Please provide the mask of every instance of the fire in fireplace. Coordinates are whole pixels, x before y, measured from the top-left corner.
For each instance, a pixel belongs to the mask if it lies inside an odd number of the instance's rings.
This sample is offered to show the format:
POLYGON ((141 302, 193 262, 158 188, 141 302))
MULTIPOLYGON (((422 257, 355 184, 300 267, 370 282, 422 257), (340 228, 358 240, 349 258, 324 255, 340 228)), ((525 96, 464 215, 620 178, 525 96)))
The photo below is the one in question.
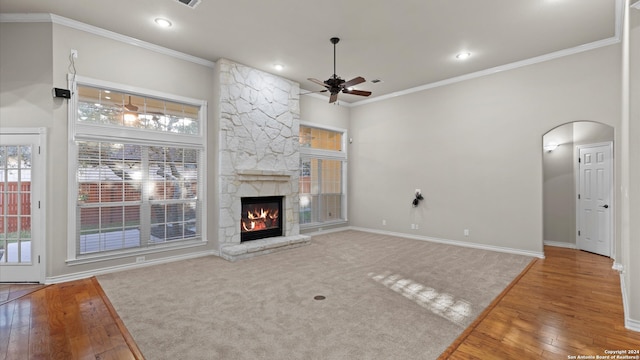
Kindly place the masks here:
POLYGON ((283 214, 282 210, 283 196, 272 196, 270 197, 243 197, 241 200, 241 242, 271 237, 282 236, 283 232, 282 223, 283 214))

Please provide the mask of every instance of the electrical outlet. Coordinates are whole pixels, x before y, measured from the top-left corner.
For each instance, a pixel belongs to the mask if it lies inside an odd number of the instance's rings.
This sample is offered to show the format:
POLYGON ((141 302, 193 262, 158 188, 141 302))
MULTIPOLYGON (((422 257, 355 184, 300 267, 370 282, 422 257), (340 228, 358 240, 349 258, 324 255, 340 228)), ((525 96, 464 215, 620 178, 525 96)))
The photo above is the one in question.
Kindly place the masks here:
POLYGON ((469 236, 469 229, 464 229, 464 236, 469 236))
POLYGON ((419 224, 415 224, 415 228, 416 230, 419 229, 419 224))
POLYGON ((73 59, 77 59, 78 57, 78 51, 75 49, 71 49, 71 56, 73 59))
POLYGON ((382 225, 385 226, 386 226, 386 221, 384 218, 382 221, 382 225))
POLYGON ((145 256, 140 256, 136 257, 136 263, 141 263, 145 261, 145 256))

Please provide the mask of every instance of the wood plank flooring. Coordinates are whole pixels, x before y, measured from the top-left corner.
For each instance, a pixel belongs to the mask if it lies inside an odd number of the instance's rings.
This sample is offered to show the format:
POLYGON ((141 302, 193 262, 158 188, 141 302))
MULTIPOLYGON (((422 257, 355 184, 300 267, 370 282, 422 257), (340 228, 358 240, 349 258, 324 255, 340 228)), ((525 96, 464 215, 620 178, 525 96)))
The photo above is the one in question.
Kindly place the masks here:
POLYGON ((48 286, 12 301, 0 305, 0 359, 59 359, 63 360, 76 359, 143 359, 142 355, 126 330, 95 279, 87 279, 48 286))
POLYGON ((618 272, 612 270, 612 260, 602 256, 576 250, 552 247, 545 247, 545 259, 536 259, 521 277, 515 280, 443 355, 441 359, 566 359, 572 356, 606 356, 605 350, 640 350, 640 333, 628 330, 624 326, 623 306, 618 272))
MULTIPOLYGON (((611 269, 611 259, 575 250, 545 247, 546 259, 536 259, 442 355, 441 359, 565 359, 571 356, 604 355, 604 350, 640 350, 640 333, 625 329, 618 273, 611 269)), ((0 305, 0 359, 143 359, 143 356, 96 280, 94 278, 47 286, 0 305)))

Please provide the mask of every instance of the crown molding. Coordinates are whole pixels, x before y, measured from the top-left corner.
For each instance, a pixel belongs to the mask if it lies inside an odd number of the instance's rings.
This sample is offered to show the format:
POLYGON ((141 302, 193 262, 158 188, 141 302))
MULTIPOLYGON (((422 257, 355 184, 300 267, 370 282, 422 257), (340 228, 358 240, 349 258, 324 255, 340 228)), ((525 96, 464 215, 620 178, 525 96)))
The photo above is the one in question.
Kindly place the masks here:
MULTIPOLYGON (((340 102, 336 105, 348 107, 355 107, 427 90, 489 75, 535 64, 619 43, 621 39, 623 20, 625 10, 625 0, 615 0, 615 21, 614 36, 597 41, 523 60, 471 73, 383 95, 354 102, 340 102)), ((15 13, 11 14, 0 14, 0 22, 51 22, 126 43, 180 59, 209 67, 215 67, 215 62, 193 56, 110 31, 73 20, 52 14, 32 13, 15 13)), ((317 93, 304 94, 304 95, 324 100, 329 98, 317 93)), ((640 0, 630 6, 640 10, 640 0)))
MULTIPOLYGON (((385 100, 413 93, 444 86, 493 74, 504 71, 511 70, 579 53, 619 43, 621 42, 621 38, 623 22, 623 18, 625 10, 624 4, 626 0, 615 0, 615 17, 614 34, 612 37, 574 47, 527 59, 471 73, 435 82, 380 96, 351 103, 350 106, 353 107, 385 100)), ((640 8, 640 0, 631 6, 640 8)))
POLYGON ((94 26, 74 20, 53 14, 39 13, 6 13, 0 15, 0 23, 28 23, 49 22, 89 33, 106 38, 159 53, 165 55, 197 64, 212 68, 215 67, 215 62, 204 59, 180 52, 131 37, 120 34, 94 26))
POLYGON ((563 57, 619 43, 620 41, 618 36, 598 41, 551 53, 487 69, 427 84, 388 94, 373 98, 351 103, 351 106, 358 106, 385 100, 418 92, 477 78, 519 68, 563 57))

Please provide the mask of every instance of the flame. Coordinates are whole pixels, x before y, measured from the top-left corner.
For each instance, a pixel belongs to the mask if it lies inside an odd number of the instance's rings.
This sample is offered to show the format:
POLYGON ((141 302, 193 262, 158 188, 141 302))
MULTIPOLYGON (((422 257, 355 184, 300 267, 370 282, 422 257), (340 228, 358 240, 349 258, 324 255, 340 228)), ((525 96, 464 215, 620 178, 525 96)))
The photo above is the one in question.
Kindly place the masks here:
POLYGON ((242 220, 241 223, 242 228, 245 232, 252 231, 263 230, 268 228, 267 221, 268 218, 270 224, 272 220, 278 220, 279 212, 276 208, 275 210, 262 208, 258 211, 257 209, 253 211, 247 211, 247 218, 249 221, 242 220))

